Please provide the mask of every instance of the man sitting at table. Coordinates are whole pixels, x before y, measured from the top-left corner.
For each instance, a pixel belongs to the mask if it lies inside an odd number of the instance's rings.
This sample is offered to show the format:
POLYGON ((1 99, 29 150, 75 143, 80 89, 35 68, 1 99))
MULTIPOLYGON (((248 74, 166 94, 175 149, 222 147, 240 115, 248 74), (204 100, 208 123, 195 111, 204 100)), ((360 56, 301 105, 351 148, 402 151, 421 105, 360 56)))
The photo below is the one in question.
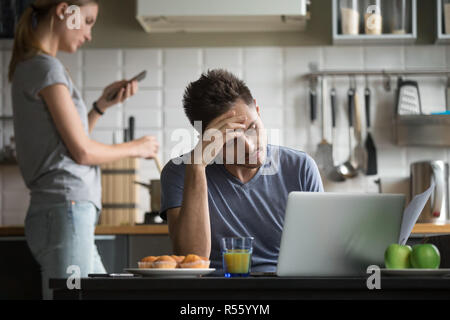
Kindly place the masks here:
POLYGON ((322 192, 323 186, 317 167, 313 159, 304 152, 284 147, 267 144, 266 132, 260 116, 260 109, 246 84, 231 73, 221 69, 215 69, 203 74, 198 80, 189 84, 184 92, 183 105, 187 117, 201 135, 197 146, 190 152, 167 163, 161 174, 162 194, 160 215, 168 220, 169 232, 175 254, 182 255, 193 253, 201 256, 210 257, 211 267, 221 269, 222 265, 221 250, 221 237, 242 236, 254 237, 252 260, 252 271, 274 272, 276 268, 288 195, 291 191, 322 192), (197 121, 201 121, 202 125, 199 129, 197 121))

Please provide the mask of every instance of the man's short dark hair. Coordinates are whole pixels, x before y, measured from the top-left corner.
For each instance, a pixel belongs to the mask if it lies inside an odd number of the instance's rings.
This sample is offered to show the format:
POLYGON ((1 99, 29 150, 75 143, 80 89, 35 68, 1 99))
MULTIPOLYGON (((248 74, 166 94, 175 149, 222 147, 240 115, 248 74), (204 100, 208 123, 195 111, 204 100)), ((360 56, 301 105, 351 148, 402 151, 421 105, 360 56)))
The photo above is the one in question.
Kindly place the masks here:
POLYGON ((195 121, 202 121, 202 131, 204 131, 210 122, 215 118, 225 113, 230 110, 234 103, 239 99, 249 106, 254 105, 254 100, 250 91, 245 82, 226 70, 220 69, 213 69, 203 73, 199 79, 189 84, 184 92, 183 101, 183 106, 187 117, 193 126, 195 121))

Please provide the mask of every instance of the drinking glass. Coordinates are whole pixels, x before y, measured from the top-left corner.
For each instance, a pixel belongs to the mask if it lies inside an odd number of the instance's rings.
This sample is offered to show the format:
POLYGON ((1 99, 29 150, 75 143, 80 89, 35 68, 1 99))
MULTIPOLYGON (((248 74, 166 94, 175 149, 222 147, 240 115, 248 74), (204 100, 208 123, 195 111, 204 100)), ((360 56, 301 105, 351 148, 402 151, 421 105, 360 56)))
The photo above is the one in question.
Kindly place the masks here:
POLYGON ((223 237, 222 240, 222 253, 224 274, 226 278, 233 277, 246 277, 250 274, 251 264, 251 259, 253 242, 254 238, 252 237, 223 237))

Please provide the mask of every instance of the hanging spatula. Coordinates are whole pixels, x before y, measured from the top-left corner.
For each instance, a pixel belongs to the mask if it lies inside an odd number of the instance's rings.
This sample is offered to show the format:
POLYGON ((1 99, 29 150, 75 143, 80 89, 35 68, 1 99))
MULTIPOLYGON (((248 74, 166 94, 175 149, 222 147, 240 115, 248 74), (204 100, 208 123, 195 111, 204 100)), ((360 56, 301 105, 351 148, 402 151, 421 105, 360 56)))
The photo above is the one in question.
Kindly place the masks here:
POLYGON ((322 77, 322 83, 321 87, 322 93, 322 105, 321 103, 322 108, 321 112, 322 122, 322 139, 318 146, 316 153, 314 158, 319 169, 325 174, 334 168, 333 155, 333 149, 331 144, 326 140, 325 133, 325 128, 326 124, 325 121, 326 99, 327 92, 326 83, 326 79, 322 77))

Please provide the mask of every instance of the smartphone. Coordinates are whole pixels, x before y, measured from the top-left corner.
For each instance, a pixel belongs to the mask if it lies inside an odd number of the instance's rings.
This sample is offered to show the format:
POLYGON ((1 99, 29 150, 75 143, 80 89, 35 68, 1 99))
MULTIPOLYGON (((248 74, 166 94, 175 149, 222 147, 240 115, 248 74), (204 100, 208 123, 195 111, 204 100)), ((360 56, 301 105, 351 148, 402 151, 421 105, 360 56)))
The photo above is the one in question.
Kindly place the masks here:
POLYGON ((118 273, 113 273, 111 274, 88 274, 88 277, 91 278, 97 278, 114 277, 134 277, 134 274, 130 273, 116 274, 118 273))
MULTIPOLYGON (((128 81, 127 84, 132 82, 133 81, 137 80, 139 82, 144 79, 146 78, 147 72, 145 69, 144 71, 143 71, 128 81)), ((119 92, 119 90, 116 91, 111 93, 107 96, 107 101, 110 101, 115 100, 119 92)))

